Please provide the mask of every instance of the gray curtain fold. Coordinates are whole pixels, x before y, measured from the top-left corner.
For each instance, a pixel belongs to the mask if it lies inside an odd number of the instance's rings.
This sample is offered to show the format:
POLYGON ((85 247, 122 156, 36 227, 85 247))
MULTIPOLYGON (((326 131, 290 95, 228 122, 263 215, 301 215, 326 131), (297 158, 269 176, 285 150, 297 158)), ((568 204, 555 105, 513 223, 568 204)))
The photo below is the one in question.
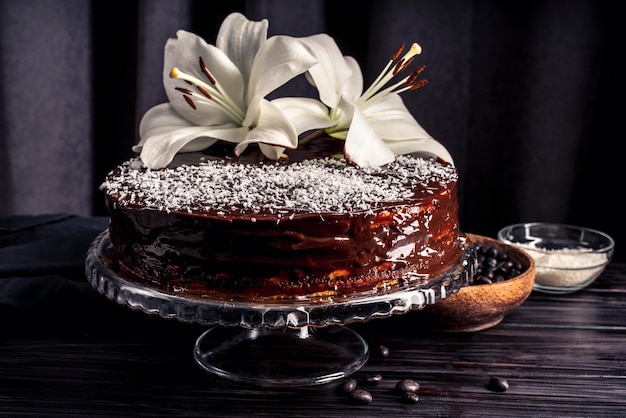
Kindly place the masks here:
MULTIPOLYGON (((610 150, 608 138, 601 138, 599 129, 590 124, 593 113, 608 109, 607 103, 594 103, 598 91, 597 74, 602 43, 601 35, 602 23, 598 14, 599 9, 584 1, 559 2, 547 1, 509 7, 502 5, 477 8, 475 26, 492 36, 474 36, 472 51, 472 76, 469 93, 471 110, 468 125, 466 161, 474 166, 465 177, 465 190, 471 194, 471 200, 482 203, 486 207, 473 211, 473 222, 480 224, 496 221, 500 224, 529 220, 543 220, 600 225, 603 212, 582 212, 574 198, 574 190, 589 182, 582 178, 581 160, 591 156, 583 154, 584 144, 606 146, 605 151, 610 150), (484 187, 485 182, 493 187, 484 187)), ((603 185, 597 184, 587 189, 588 198, 599 193, 603 185)), ((605 162, 588 160, 601 172, 605 162)))
MULTIPOLYGON (((61 0, 0 0, 0 215, 59 213, 105 215, 98 187, 107 171, 132 155, 131 147, 138 139, 138 124, 147 109, 166 100, 162 85, 164 43, 180 29, 193 31, 213 44, 220 23, 231 11, 240 11, 253 20, 268 18, 270 34, 304 36, 325 31, 335 38, 345 54, 354 56, 361 64, 367 82, 373 80, 399 45, 418 41, 424 48, 417 61, 427 66, 423 75, 430 83, 418 91, 402 94, 407 106, 421 125, 449 149, 461 174, 459 189, 462 228, 469 232, 493 236, 503 225, 525 221, 550 221, 576 224, 604 230, 618 240, 616 259, 624 258, 618 239, 626 232, 617 201, 622 179, 618 126, 621 95, 617 59, 620 49, 616 6, 590 0, 539 0, 502 2, 494 0, 344 0, 340 3, 327 0, 233 0, 226 2, 194 0, 135 0, 131 1, 61 0)), ((315 94, 306 83, 285 85, 285 91, 295 94, 315 94)))
POLYGON ((2 153, 0 171, 2 194, 0 201, 0 213, 35 213, 69 211, 85 214, 91 211, 92 175, 91 157, 92 147, 92 120, 90 112, 92 99, 89 32, 90 28, 90 3, 79 0, 57 1, 1 1, 0 5, 0 77, 0 149, 2 153))

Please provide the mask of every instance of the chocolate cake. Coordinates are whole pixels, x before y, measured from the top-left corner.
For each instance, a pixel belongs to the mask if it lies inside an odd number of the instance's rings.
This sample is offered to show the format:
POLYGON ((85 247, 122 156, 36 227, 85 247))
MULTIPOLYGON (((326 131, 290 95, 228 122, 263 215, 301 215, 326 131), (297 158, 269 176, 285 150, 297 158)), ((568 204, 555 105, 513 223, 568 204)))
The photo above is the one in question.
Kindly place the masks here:
POLYGON ((222 23, 214 46, 193 34, 182 30, 165 45, 163 81, 168 101, 146 111, 140 125, 140 141, 132 148, 139 156, 120 165, 109 174, 102 185, 110 215, 109 238, 116 265, 134 277, 168 291, 253 300, 329 297, 384 292, 410 282, 426 286, 457 263, 464 252, 458 218, 457 171, 446 148, 429 135, 410 114, 398 94, 423 88, 427 81, 419 78, 425 66, 409 69, 422 48, 414 42, 406 52, 403 44, 368 88, 364 88, 362 71, 354 59, 344 55, 331 37, 323 33, 300 38, 281 35, 267 37, 268 21, 252 21, 235 12, 222 23), (309 81, 318 90, 319 98, 269 95, 297 76, 309 81))
POLYGON ((230 296, 289 298, 341 295, 384 289, 415 280, 427 281, 452 265, 460 255, 456 168, 449 164, 417 156, 397 156, 395 161, 380 168, 360 168, 330 157, 312 157, 315 147, 300 149, 287 159, 268 161, 251 152, 241 159, 217 158, 213 153, 180 154, 168 167, 158 170, 146 169, 139 159, 127 161, 109 174, 102 186, 110 213, 109 237, 121 264, 144 280, 165 288, 190 288, 209 293, 230 296))

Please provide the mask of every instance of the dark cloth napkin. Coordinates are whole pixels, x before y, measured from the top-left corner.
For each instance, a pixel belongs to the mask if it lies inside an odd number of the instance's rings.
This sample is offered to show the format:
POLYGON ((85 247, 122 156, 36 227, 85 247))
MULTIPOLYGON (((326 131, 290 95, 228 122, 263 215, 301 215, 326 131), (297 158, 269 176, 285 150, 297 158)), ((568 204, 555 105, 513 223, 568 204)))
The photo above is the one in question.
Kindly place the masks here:
POLYGON ((60 311, 70 312, 74 309, 78 310, 101 297, 87 281, 85 273, 85 259, 89 247, 98 234, 107 228, 108 222, 107 217, 84 217, 68 214, 49 214, 47 215, 19 215, 0 218, 0 313, 5 320, 22 315, 30 315, 53 314, 60 311))

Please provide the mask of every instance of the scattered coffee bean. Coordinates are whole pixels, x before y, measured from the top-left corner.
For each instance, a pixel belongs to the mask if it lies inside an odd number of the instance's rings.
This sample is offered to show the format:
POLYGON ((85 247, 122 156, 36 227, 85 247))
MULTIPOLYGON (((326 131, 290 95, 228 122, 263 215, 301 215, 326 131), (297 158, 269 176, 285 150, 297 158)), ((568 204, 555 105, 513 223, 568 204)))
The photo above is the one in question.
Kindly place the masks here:
POLYGON ((399 381, 398 381, 395 387, 397 391, 404 392, 416 392, 418 391, 420 387, 419 383, 411 379, 403 379, 399 381))
POLYGON ((379 384, 382 380, 382 375, 378 374, 374 374, 366 377, 363 380, 363 384, 369 386, 373 386, 379 384))
POLYGON ((347 380, 342 384, 342 390, 348 393, 352 392, 357 386, 357 382, 355 379, 351 378, 347 380))
POLYGON ((379 345, 378 348, 378 352, 381 357, 385 358, 389 356, 389 348, 384 345, 379 345))
POLYGON ((371 393, 366 390, 362 389, 354 389, 354 390, 350 392, 350 398, 354 401, 360 404, 368 404, 372 402, 373 398, 371 394, 371 393))
POLYGON ((507 380, 503 378, 495 376, 493 376, 489 379, 488 388, 491 390, 497 392, 504 392, 509 388, 509 384, 507 380))
POLYGON ((411 391, 407 391, 403 393, 403 400, 410 403, 417 403, 419 399, 419 395, 415 392, 411 391))

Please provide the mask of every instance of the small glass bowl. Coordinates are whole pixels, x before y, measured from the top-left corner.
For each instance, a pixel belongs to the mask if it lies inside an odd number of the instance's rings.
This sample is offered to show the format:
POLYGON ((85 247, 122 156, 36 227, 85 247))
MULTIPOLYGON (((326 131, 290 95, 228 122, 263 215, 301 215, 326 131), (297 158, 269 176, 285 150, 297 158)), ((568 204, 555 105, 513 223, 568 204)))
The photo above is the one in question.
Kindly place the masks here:
POLYGON ((515 246, 525 251, 534 258, 536 269, 534 290, 546 293, 559 294, 573 293, 590 285, 602 272, 609 263, 613 255, 615 242, 610 236, 600 231, 582 227, 563 224, 534 222, 536 223, 522 223, 507 226, 498 231, 497 238, 504 243, 515 246))

